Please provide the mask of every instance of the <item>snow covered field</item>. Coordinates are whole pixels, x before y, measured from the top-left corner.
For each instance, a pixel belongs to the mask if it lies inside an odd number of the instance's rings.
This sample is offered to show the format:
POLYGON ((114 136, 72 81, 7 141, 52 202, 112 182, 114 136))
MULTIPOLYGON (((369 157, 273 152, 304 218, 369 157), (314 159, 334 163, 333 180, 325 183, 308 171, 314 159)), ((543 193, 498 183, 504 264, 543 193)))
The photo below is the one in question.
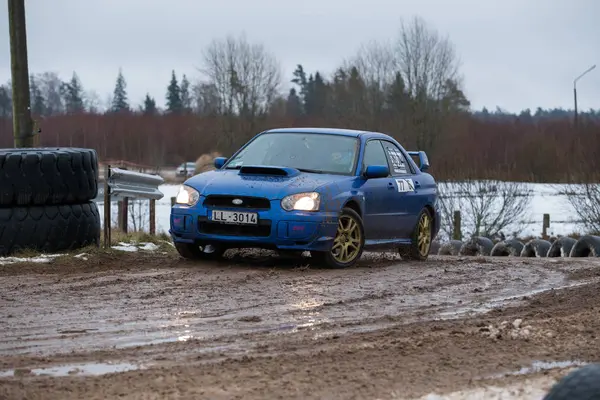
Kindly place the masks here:
MULTIPOLYGON (((550 213, 550 227, 547 234, 554 235, 565 235, 577 232, 582 232, 584 228, 577 217, 572 207, 567 200, 566 196, 560 194, 562 190, 568 189, 570 185, 543 184, 524 184, 532 193, 531 201, 527 210, 521 221, 515 221, 514 227, 523 236, 537 236, 541 234, 542 228, 543 214, 550 213)), ((159 188, 164 195, 163 199, 157 201, 156 212, 156 224, 157 232, 168 232, 170 211, 171 197, 175 197, 180 185, 163 185, 159 188)), ((149 213, 148 207, 149 201, 130 201, 130 207, 129 230, 148 230, 149 222, 148 223, 149 213)), ((116 201, 112 208, 113 222, 116 226, 117 216, 116 201)), ((440 190, 450 193, 455 189, 440 183, 440 190)), ((97 202, 101 216, 103 212, 103 202, 97 202)), ((464 213, 468 207, 461 205, 460 209, 464 213)), ((466 204, 465 199, 461 198, 460 204, 466 204)), ((512 230, 508 228, 505 234, 509 235, 512 230)))

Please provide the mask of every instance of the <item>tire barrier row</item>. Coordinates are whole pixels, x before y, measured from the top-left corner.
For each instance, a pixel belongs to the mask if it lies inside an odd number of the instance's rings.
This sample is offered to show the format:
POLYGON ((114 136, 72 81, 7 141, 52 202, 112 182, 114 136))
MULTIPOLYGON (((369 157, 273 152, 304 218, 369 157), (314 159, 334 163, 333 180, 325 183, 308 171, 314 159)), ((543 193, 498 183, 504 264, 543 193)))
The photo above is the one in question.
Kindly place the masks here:
POLYGON ((70 148, 18 148, 16 149, 0 149, 0 256, 6 256, 22 250, 31 250, 45 252, 57 252, 77 249, 90 245, 99 245, 100 237, 100 218, 97 206, 92 200, 97 197, 98 187, 98 160, 96 151, 92 149, 70 148))
POLYGON ((464 256, 487 256, 500 257, 505 256, 530 257, 600 257, 600 236, 586 235, 577 240, 569 237, 562 237, 549 240, 533 239, 525 243, 515 239, 508 239, 495 243, 488 238, 480 236, 475 236, 465 242, 457 240, 451 240, 442 244, 436 249, 432 249, 432 253, 439 255, 464 256))

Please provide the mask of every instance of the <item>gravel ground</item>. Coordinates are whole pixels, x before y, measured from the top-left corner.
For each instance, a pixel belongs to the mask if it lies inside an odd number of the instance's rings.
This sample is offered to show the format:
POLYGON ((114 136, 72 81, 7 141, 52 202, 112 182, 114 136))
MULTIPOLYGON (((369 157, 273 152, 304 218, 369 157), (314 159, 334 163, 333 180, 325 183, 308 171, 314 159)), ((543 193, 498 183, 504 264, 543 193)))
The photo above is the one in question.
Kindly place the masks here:
POLYGON ((600 259, 527 259, 507 257, 432 257, 426 262, 404 262, 393 256, 366 254, 358 267, 345 270, 317 269, 307 264, 309 260, 281 259, 266 253, 238 253, 219 263, 188 263, 169 253, 140 252, 128 254, 95 254, 88 259, 60 258, 50 264, 23 263, 0 266, 0 399, 199 399, 460 399, 539 399, 556 379, 578 364, 600 361, 600 345, 597 333, 600 327, 600 259))

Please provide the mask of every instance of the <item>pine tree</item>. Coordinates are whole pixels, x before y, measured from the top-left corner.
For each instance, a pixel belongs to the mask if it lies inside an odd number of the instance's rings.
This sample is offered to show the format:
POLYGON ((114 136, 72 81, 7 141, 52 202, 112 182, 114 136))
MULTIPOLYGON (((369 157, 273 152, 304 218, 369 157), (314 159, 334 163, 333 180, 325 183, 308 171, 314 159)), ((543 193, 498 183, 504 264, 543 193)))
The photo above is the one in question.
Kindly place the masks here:
POLYGON ((153 115, 157 113, 156 103, 154 98, 152 97, 147 93, 144 101, 143 112, 146 115, 153 115))
POLYGON ((302 102, 299 96, 298 96, 295 88, 291 88, 288 95, 286 103, 286 115, 292 117, 297 117, 301 116, 303 111, 302 108, 302 102))
POLYGON ((37 116, 41 116, 46 115, 46 102, 40 87, 34 75, 30 75, 30 87, 31 107, 31 111, 33 115, 37 116))
POLYGON ((190 93, 190 83, 185 74, 184 74, 181 81, 180 88, 180 94, 182 109, 186 112, 190 112, 192 108, 192 99, 190 93))
POLYGON ((181 91, 174 71, 173 69, 171 80, 169 85, 167 89, 166 101, 167 111, 170 113, 178 113, 182 111, 181 91))
POLYGON ((85 111, 85 108, 83 98, 83 89, 78 77, 74 71, 71 80, 67 82, 62 85, 62 92, 66 111, 68 114, 79 113, 85 111))
POLYGON ((111 107, 111 111, 118 112, 129 111, 130 109, 127 96, 126 87, 126 82, 121 69, 119 71, 113 95, 112 103, 111 107))

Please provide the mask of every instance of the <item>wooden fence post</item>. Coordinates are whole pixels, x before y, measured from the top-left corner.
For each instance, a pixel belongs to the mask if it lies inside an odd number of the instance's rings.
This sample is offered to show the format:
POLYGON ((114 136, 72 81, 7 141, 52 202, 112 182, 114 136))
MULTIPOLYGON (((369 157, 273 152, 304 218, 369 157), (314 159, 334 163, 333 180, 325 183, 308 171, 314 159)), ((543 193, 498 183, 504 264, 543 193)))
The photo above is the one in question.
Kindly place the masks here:
POLYGON ((118 203, 119 205, 118 226, 120 230, 124 233, 128 233, 128 199, 129 198, 125 197, 118 203))
POLYGON ((459 211, 454 211, 453 224, 453 240, 462 240, 461 225, 461 212, 459 211))
POLYGON ((543 239, 547 240, 548 237, 547 232, 548 227, 549 229, 550 223, 550 214, 546 214, 548 213, 544 214, 543 215, 543 220, 542 235, 543 239))
POLYGON ((104 172, 104 249, 110 247, 111 243, 111 200, 109 183, 110 173, 110 165, 106 165, 104 172))
POLYGON ((154 199, 150 199, 150 203, 149 216, 150 219, 149 224, 149 232, 152 236, 156 234, 156 200, 154 199))

